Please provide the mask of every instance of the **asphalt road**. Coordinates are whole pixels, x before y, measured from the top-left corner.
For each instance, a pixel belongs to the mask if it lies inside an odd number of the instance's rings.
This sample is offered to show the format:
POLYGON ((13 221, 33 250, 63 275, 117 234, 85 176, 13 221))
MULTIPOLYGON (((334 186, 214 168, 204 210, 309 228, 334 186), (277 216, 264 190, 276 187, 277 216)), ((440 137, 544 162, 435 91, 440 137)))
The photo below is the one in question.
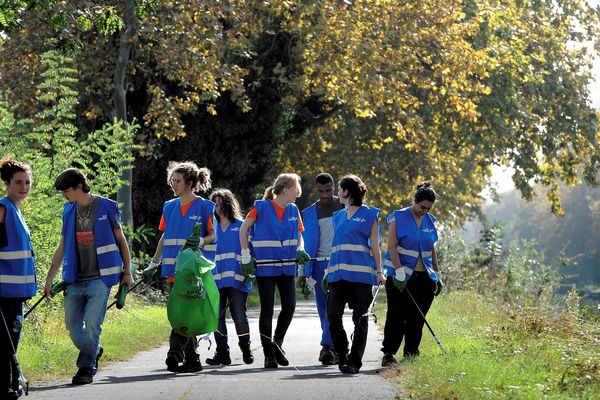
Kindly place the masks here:
MULTIPOLYGON (((180 374, 175 374, 167 371, 164 362, 167 348, 163 347, 139 354, 127 362, 120 362, 105 366, 101 365, 92 385, 72 386, 70 380, 62 382, 41 383, 30 389, 29 399, 65 400, 70 399, 142 400, 155 399, 183 400, 240 399, 248 400, 261 399, 309 400, 316 399, 367 399, 371 400, 394 399, 397 395, 394 385, 380 376, 381 348, 382 335, 370 317, 368 342, 363 361, 363 367, 358 375, 343 375, 336 366, 322 366, 318 361, 321 331, 314 301, 299 301, 294 318, 286 336, 283 347, 290 362, 290 366, 267 370, 262 367, 264 361, 258 333, 258 312, 253 311, 249 313, 252 345, 255 357, 254 364, 244 365, 236 338, 230 338, 232 366, 209 366, 204 363, 205 358, 213 355, 215 346, 208 350, 209 341, 200 341, 199 350, 204 368, 203 372, 180 374)), ((346 310, 344 324, 349 335, 352 330, 350 310, 346 310)), ((235 333, 233 324, 228 321, 228 332, 235 333)))

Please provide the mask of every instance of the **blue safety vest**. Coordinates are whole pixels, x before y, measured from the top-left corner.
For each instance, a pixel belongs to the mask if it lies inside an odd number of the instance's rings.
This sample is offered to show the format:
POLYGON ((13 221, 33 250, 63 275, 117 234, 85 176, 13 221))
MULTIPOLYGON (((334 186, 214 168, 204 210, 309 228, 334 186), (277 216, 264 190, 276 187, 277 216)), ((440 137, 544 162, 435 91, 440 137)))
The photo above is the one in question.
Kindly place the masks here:
MULTIPOLYGON (((408 207, 400 210, 396 210, 388 218, 388 225, 395 220, 396 226, 396 234, 398 241, 397 251, 399 255, 400 262, 409 280, 415 268, 420 254, 424 265, 429 276, 433 281, 437 282, 437 276, 432 268, 432 250, 438 238, 438 236, 435 224, 436 217, 429 213, 423 215, 420 229, 418 228, 415 220, 408 207)), ((384 257, 384 265, 387 276, 393 276, 395 272, 389 253, 389 248, 384 257)))
POLYGON ((258 212, 258 217, 254 225, 252 241, 252 251, 257 261, 271 261, 273 262, 265 265, 256 266, 256 277, 267 276, 277 276, 281 275, 294 276, 296 272, 296 268, 295 261, 283 263, 277 261, 288 259, 295 259, 298 242, 299 212, 297 206, 290 202, 286 207, 282 221, 279 221, 274 206, 270 200, 260 200, 255 202, 254 206, 258 212))
MULTIPOLYGON (((315 258, 317 256, 319 243, 319 229, 317 209, 317 204, 316 202, 302 211, 302 215, 304 227, 303 238, 305 250, 310 256, 311 258, 315 258)), ((310 261, 303 266, 303 276, 311 276, 314 262, 310 261)))
MULTIPOLYGON (((215 205, 213 202, 199 197, 191 204, 184 217, 181 213, 181 203, 180 198, 173 199, 164 203, 163 212, 165 223, 162 258, 162 277, 169 277, 174 276, 176 258, 181 248, 191 234, 196 223, 202 223, 200 236, 205 237, 207 233, 208 222, 213 216, 215 205)), ((203 247, 202 252, 207 259, 213 261, 216 245, 212 244, 203 247)))
POLYGON ((37 288, 34 264, 34 256, 30 238, 30 232, 18 207, 9 198, 5 197, 0 200, 0 204, 4 206, 5 210, 5 217, 4 222, 7 230, 8 244, 6 247, 0 248, 0 298, 30 298, 35 295, 37 288))
MULTIPOLYGON (((340 280, 377 285, 376 268, 375 260, 371 252, 370 234, 373 224, 378 220, 380 209, 363 205, 354 213, 351 219, 347 221, 347 209, 339 210, 333 214, 334 236, 329 264, 326 271, 328 282, 332 283, 340 280)), ((376 245, 376 251, 380 251, 377 243, 376 245)))
POLYGON ((220 224, 216 224, 215 232, 217 240, 215 260, 216 268, 212 269, 215 282, 220 290, 222 288, 232 287, 244 292, 250 292, 252 289, 252 283, 245 285, 243 283, 245 277, 241 272, 240 264, 241 256, 241 248, 239 236, 239 231, 244 221, 237 219, 229 225, 225 231, 223 231, 220 224))
MULTIPOLYGON (((122 270, 123 270, 123 261, 115 239, 113 230, 115 218, 121 221, 121 215, 117 203, 109 199, 99 197, 98 202, 93 229, 94 238, 100 276, 104 283, 109 286, 119 283, 122 270)), ((62 233, 64 240, 64 254, 62 278, 67 283, 76 283, 79 264, 78 250, 76 238, 76 224, 77 202, 73 203, 66 203, 63 210, 63 222, 62 233)))

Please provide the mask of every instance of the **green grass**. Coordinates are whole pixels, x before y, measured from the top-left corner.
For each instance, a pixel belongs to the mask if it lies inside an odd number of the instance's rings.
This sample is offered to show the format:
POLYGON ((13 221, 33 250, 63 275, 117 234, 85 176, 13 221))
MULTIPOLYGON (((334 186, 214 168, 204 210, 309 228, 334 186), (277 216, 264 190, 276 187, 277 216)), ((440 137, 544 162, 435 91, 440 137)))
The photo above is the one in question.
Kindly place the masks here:
MULTIPOLYGON (((425 326, 419 357, 401 361, 400 368, 391 370, 385 375, 397 383, 403 396, 419 399, 441 398, 456 399, 484 398, 489 399, 600 399, 600 324, 596 322, 585 322, 566 314, 548 315, 535 308, 508 311, 505 306, 471 293, 454 293, 437 297, 426 319, 448 352, 444 356, 425 326)), ((378 315, 384 315, 384 305, 380 304, 378 315)), ((379 324, 384 324, 385 318, 380 318, 379 324)))
MULTIPOLYGON (((18 352, 20 362, 28 379, 33 383, 37 381, 49 381, 72 376, 76 371, 76 360, 78 352, 72 343, 64 324, 62 309, 60 312, 52 312, 52 318, 47 318, 25 322, 18 352)), ((164 306, 143 306, 136 303, 133 297, 128 297, 126 307, 119 311, 113 307, 107 312, 101 338, 101 343, 105 349, 102 363, 129 359, 138 352, 151 349, 164 344, 168 342, 170 327, 164 306)))

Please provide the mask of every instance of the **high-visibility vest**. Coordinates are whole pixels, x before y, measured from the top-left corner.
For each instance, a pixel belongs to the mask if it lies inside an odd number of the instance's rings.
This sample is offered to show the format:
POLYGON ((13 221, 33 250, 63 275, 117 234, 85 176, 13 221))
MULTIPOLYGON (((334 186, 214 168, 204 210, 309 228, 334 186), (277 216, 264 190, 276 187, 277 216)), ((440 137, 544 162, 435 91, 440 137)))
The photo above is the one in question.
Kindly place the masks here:
MULTIPOLYGON (((174 276, 176 258, 181 248, 191 234, 196 223, 202 223, 200 236, 204 238, 207 234, 208 221, 213 218, 215 204, 211 201, 199 197, 192 203, 184 216, 182 216, 180 207, 181 202, 179 197, 164 203, 163 210, 163 214, 165 221, 165 227, 163 243, 162 264, 162 277, 169 277, 174 276)), ((208 249, 202 248, 203 256, 212 261, 214 260, 214 251, 216 246, 212 244, 208 249)))
MULTIPOLYGON (((432 280, 437 282, 437 276, 433 270, 432 265, 432 250, 438 238, 438 236, 435 224, 436 217, 429 213, 423 215, 420 229, 418 228, 415 220, 408 207, 403 209, 394 211, 388 218, 388 226, 394 220, 396 224, 396 236, 398 240, 398 244, 395 250, 398 253, 401 265, 409 280, 416 266, 420 254, 426 270, 429 276, 432 280)), ((388 249, 384 257, 384 266, 387 276, 393 276, 395 272, 388 249)))
MULTIPOLYGON (((348 221, 346 208, 333 214, 334 236, 330 260, 326 271, 328 282, 332 283, 340 280, 377 285, 376 266, 371 250, 370 236, 373 225, 378 219, 380 210, 376 208, 362 205, 348 221)), ((374 247, 379 251, 378 242, 374 247)))
MULTIPOLYGON (((107 286, 112 286, 119 283, 123 266, 123 261, 113 233, 115 218, 121 221, 121 215, 116 202, 103 197, 99 197, 93 228, 95 246, 100 277, 107 286)), ((79 264, 78 250, 76 238, 76 217, 78 203, 65 203, 63 214, 63 221, 62 234, 64 238, 64 254, 62 278, 67 283, 76 283, 79 264)))
POLYGON ((8 244, 6 247, 0 248, 0 298, 30 298, 35 295, 37 288, 34 264, 34 255, 30 238, 30 232, 18 207, 9 198, 5 197, 0 199, 0 204, 4 206, 5 210, 5 217, 4 222, 7 230, 8 244))
POLYGON ((240 264, 241 256, 241 248, 239 236, 239 230, 244 221, 237 219, 223 231, 220 224, 215 224, 215 234, 217 239, 215 259, 215 263, 216 267, 212 270, 214 279, 219 289, 223 288, 232 287, 240 290, 244 292, 250 292, 252 289, 252 283, 245 285, 243 282, 245 277, 241 272, 240 264))
POLYGON ((258 217, 253 227, 253 236, 251 241, 253 253, 257 261, 272 261, 272 263, 261 265, 256 267, 256 276, 277 276, 281 275, 294 276, 296 272, 296 268, 295 261, 285 263, 277 262, 286 259, 295 259, 299 235, 298 229, 299 225, 299 212, 297 206, 291 202, 286 206, 282 222, 278 218, 274 206, 270 200, 260 200, 255 202, 254 206, 258 212, 258 217))

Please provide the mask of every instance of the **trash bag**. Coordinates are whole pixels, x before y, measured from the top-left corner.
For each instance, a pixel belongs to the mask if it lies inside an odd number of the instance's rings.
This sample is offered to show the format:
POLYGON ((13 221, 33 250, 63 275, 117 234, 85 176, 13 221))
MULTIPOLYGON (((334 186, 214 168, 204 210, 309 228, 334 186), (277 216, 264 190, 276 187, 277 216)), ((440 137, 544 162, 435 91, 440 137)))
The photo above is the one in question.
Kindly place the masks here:
POLYGON ((217 330, 219 312, 220 296, 211 271, 216 265, 205 258, 200 251, 184 247, 177 257, 176 262, 174 282, 167 304, 167 312, 169 321, 174 331, 186 337, 191 337, 213 332, 217 330))

